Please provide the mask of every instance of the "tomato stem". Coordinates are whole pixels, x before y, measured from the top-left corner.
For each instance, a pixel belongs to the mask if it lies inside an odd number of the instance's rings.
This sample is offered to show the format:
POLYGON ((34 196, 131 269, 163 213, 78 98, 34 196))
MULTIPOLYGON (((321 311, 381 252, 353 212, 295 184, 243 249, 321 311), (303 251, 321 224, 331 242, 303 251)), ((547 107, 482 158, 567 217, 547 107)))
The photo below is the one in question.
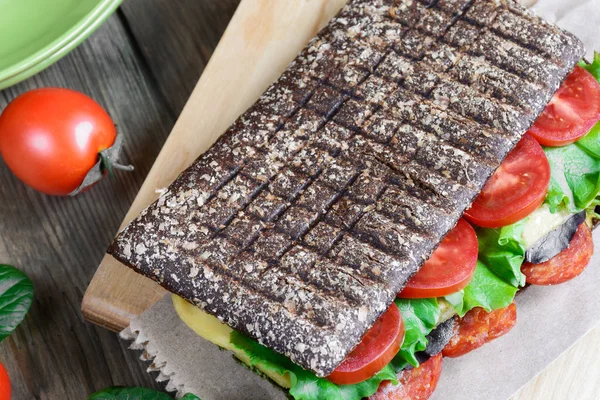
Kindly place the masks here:
MULTIPOLYGON (((98 153, 101 161, 101 168, 106 171, 108 171, 109 176, 114 176, 114 170, 117 170, 130 172, 134 170, 134 167, 131 165, 124 165, 112 160, 110 154, 105 150, 98 153)), ((106 149, 109 150, 111 149, 106 149)))
POLYGON ((113 168, 117 170, 126 171, 130 172, 134 170, 134 167, 131 165, 124 165, 114 162, 111 164, 113 168))

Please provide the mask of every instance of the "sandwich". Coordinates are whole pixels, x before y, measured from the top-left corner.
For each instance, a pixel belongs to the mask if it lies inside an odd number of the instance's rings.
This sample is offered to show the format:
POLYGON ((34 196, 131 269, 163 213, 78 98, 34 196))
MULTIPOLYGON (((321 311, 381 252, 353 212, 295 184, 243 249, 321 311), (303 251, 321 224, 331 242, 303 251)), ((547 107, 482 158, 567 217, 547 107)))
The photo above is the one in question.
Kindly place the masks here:
POLYGON ((566 282, 583 272, 593 252, 591 232, 600 190, 600 82, 600 59, 582 62, 583 46, 577 38, 529 13, 511 0, 350 0, 346 7, 314 38, 273 85, 203 154, 167 188, 160 198, 123 229, 108 250, 115 258, 170 290, 179 316, 199 335, 232 352, 242 361, 288 391, 294 399, 428 399, 442 371, 443 357, 458 357, 508 332, 516 322, 515 293, 529 284, 548 285, 566 282))

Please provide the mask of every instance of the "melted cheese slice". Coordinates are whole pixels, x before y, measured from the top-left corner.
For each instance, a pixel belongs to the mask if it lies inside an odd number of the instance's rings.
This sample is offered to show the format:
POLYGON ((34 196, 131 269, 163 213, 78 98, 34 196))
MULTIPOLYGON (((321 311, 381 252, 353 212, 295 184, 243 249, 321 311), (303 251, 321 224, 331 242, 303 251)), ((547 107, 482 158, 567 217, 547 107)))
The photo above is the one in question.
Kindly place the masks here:
MULTIPOLYGON (((222 348, 232 351, 237 358, 249 366, 252 365, 250 360, 246 353, 241 350, 236 348, 230 341, 230 335, 234 330, 221 322, 215 317, 205 312, 178 296, 173 295, 172 299, 176 312, 184 323, 197 334, 203 338, 222 348)), ((291 388, 291 383, 289 374, 282 375, 265 368, 259 364, 253 366, 266 375, 280 386, 287 388, 291 388)))
POLYGON ((537 241, 545 236, 549 233, 563 224, 573 215, 566 210, 562 210, 562 209, 555 213, 550 213, 550 207, 546 204, 544 204, 531 214, 526 219, 523 231, 523 237, 525 241, 525 247, 528 249, 532 247, 537 241))

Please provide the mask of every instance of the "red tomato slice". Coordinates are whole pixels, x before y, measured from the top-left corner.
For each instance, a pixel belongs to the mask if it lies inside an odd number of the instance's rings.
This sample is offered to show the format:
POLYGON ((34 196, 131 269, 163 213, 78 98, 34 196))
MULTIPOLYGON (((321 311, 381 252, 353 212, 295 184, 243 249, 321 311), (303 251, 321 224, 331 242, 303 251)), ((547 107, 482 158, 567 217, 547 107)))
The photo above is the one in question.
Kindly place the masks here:
POLYGON ((454 334, 442 352, 443 356, 453 358, 461 356, 505 334, 512 329, 517 319, 516 306, 514 302, 507 307, 495 310, 489 313, 482 308, 475 308, 469 312, 455 324, 454 334))
POLYGON ((338 384, 353 384, 361 382, 372 377, 390 362, 395 357, 399 350, 404 337, 405 330, 401 314, 397 306, 393 303, 384 314, 376 321, 374 325, 365 335, 357 347, 351 352, 337 369, 326 378, 332 382, 338 384))
POLYGON ((509 154, 499 168, 492 176, 472 205, 465 213, 465 218, 476 225, 488 228, 496 228, 512 224, 524 218, 530 214, 542 204, 546 196, 550 180, 550 166, 542 147, 530 136, 526 134, 513 150, 509 154))
POLYGON ((571 241, 569 247, 551 259, 543 263, 537 264, 525 263, 520 270, 525 274, 527 283, 538 285, 553 285, 563 283, 577 276, 583 272, 587 266, 593 254, 594 247, 591 230, 584 221, 579 227, 571 241))
POLYGON ((432 357, 418 367, 404 370, 398 374, 399 385, 394 385, 388 381, 382 383, 376 393, 369 398, 369 400, 427 400, 431 396, 435 389, 441 375, 443 362, 442 355, 440 354, 432 357))
POLYGON ((438 297, 457 292, 467 286, 474 273, 478 255, 478 243, 475 231, 467 221, 460 219, 456 227, 448 233, 440 245, 413 278, 408 282, 406 286, 397 296, 403 298, 425 298, 438 297))
POLYGON ((535 137, 540 144, 548 146, 563 146, 574 142, 586 134, 600 118, 600 83, 584 68, 576 66, 555 94, 543 112, 530 129, 529 133, 535 137))

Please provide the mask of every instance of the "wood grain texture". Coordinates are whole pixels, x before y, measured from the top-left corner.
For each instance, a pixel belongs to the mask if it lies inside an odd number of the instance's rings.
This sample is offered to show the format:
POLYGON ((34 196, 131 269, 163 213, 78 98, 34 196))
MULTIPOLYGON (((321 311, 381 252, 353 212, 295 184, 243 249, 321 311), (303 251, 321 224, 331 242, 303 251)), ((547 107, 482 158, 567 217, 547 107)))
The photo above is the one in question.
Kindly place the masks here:
POLYGON ((118 17, 114 16, 82 46, 51 68, 29 80, 0 93, 0 108, 17 95, 27 90, 44 86, 68 87, 87 93, 104 105, 126 137, 125 160, 138 167, 133 174, 119 175, 118 179, 104 181, 91 191, 75 198, 55 198, 46 196, 26 187, 12 176, 4 164, 0 164, 0 255, 2 261, 19 267, 31 277, 35 286, 35 301, 24 323, 0 347, 0 360, 6 364, 14 384, 14 399, 82 399, 91 392, 115 384, 134 384, 153 385, 143 367, 115 336, 83 322, 78 310, 82 295, 96 262, 101 256, 121 218, 142 181, 167 134, 173 118, 164 112, 164 105, 155 90, 149 85, 118 17), (144 101, 145 107, 137 107, 136 103, 144 101))
MULTIPOLYGON (((83 400, 93 391, 112 385, 129 385, 158 386, 137 359, 139 354, 128 350, 113 333, 86 323, 78 312, 85 288, 131 203, 182 107, 200 75, 207 58, 238 0, 126 0, 121 16, 112 16, 103 27, 73 53, 43 73, 13 88, 0 92, 0 110, 10 100, 27 89, 45 86, 64 86, 85 91, 105 105, 127 137, 125 160, 134 163, 138 169, 131 175, 120 175, 116 181, 105 180, 88 193, 74 199, 50 198, 28 189, 15 179, 0 162, 0 261, 19 266, 31 276, 36 286, 36 298, 30 314, 17 331, 0 345, 0 359, 10 372, 14 388, 13 400, 83 400), (204 50, 201 57, 189 53, 199 48, 204 50), (136 44, 128 33, 134 33, 140 40, 136 44), (190 28, 195 30, 191 40, 187 33, 190 28)), ((518 395, 517 400, 597 399, 600 388, 597 378, 600 374, 600 330, 596 329, 557 361, 518 395)))
MULTIPOLYGON (((200 154, 208 148, 240 114, 254 102, 270 83, 278 77, 297 53, 336 12, 344 4, 344 0, 247 0, 242 2, 196 87, 185 108, 124 220, 125 225, 158 197, 157 189, 164 188, 200 154), (293 35, 289 34, 290 26, 294 26, 293 35)), ((120 330, 127 326, 131 317, 140 314, 162 297, 165 291, 148 279, 133 272, 116 261, 110 256, 105 256, 84 297, 82 312, 87 320, 114 330, 120 330)))
MULTIPOLYGON (((157 76, 152 64, 144 59, 139 48, 170 46, 174 55, 180 50, 179 58, 185 58, 185 51, 174 45, 178 37, 185 37, 187 28, 177 25, 184 20, 186 26, 196 24, 212 27, 193 37, 198 46, 206 46, 205 57, 209 55, 231 16, 237 0, 220 1, 198 0, 187 7, 195 10, 188 20, 171 0, 153 1, 166 10, 171 6, 173 19, 163 19, 161 23, 170 25, 159 38, 138 47, 128 28, 135 25, 135 8, 129 7, 126 21, 123 14, 114 15, 88 40, 65 58, 44 72, 14 87, 0 92, 0 111, 13 98, 29 89, 50 86, 68 87, 87 93, 105 106, 125 136, 125 152, 123 160, 136 166, 136 172, 129 174, 119 174, 116 179, 106 179, 88 192, 74 198, 57 198, 45 196, 26 187, 16 179, 0 160, 0 262, 15 265, 26 272, 35 283, 35 299, 30 313, 14 334, 0 344, 0 362, 4 363, 11 376, 14 400, 46 399, 53 400, 82 400, 95 391, 113 385, 160 387, 145 370, 147 366, 138 360, 139 353, 131 351, 113 333, 85 322, 79 311, 84 292, 98 264, 171 129, 179 111, 177 107, 187 99, 189 92, 182 89, 172 90, 169 99, 161 89, 173 83, 177 88, 192 87, 197 81, 207 59, 191 59, 188 71, 174 71, 172 76, 157 76), (214 5, 228 3, 227 7, 214 5)), ((156 30, 147 23, 147 29, 156 30)))
POLYGON ((156 83, 175 115, 179 115, 197 82, 200 75, 237 7, 240 0, 180 0, 176 2, 161 0, 126 0, 122 6, 123 13, 145 59, 155 78, 156 83))
MULTIPOLYGON (((598 378, 600 374, 600 327, 597 327, 585 336, 570 349, 558 358, 545 370, 537 377, 531 381, 514 396, 511 400, 596 400, 600 398, 600 382, 598 378)), ((560 335, 560 332, 551 332, 547 333, 560 335)), ((599 269, 600 265, 591 266, 599 269)))

